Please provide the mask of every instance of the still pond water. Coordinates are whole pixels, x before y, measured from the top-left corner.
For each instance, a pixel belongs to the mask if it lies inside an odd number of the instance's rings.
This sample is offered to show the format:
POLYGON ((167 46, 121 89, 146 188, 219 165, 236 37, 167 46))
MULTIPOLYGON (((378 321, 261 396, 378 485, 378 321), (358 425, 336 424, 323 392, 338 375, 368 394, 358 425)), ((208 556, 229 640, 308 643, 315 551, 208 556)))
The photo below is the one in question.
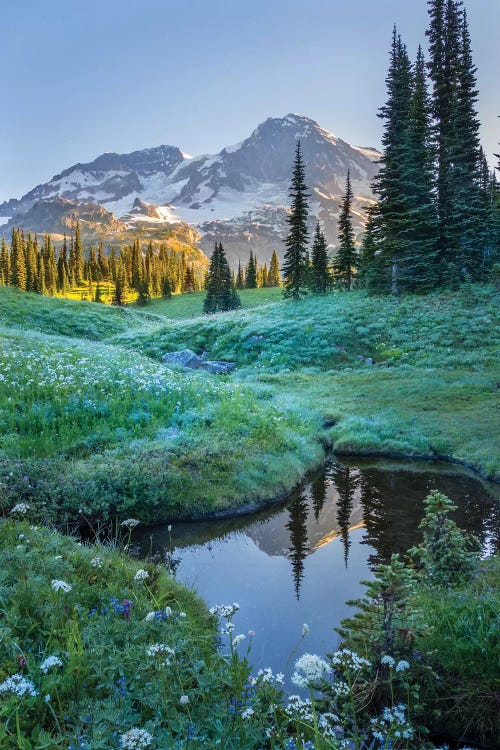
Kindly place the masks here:
POLYGON ((418 525, 423 515, 423 500, 430 490, 438 489, 451 497, 458 507, 454 518, 460 526, 478 535, 486 551, 499 545, 498 510, 498 488, 485 485, 467 473, 449 465, 427 464, 347 463, 334 460, 311 478, 282 505, 270 507, 253 515, 230 519, 175 524, 170 535, 166 525, 144 528, 136 538, 144 554, 162 554, 171 546, 178 562, 177 578, 198 593, 209 605, 238 602, 241 608, 235 618, 235 634, 244 633, 247 637, 239 649, 243 654, 250 640, 248 630, 254 631, 250 659, 256 669, 270 666, 275 671, 284 671, 288 681, 295 659, 305 651, 322 654, 336 649, 338 637, 333 629, 354 612, 345 602, 361 596, 365 588, 359 582, 372 577, 373 566, 388 559, 393 552, 403 552, 420 540, 418 525), (309 626, 310 634, 301 640, 303 623, 309 626))

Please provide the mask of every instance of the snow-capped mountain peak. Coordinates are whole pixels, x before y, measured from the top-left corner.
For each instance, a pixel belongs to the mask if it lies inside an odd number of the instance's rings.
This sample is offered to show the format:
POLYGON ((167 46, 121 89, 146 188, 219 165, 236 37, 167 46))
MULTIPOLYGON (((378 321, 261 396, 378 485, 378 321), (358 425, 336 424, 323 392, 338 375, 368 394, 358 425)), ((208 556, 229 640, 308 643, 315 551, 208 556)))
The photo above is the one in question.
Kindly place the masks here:
POLYGON ((192 157, 175 146, 163 145, 126 154, 104 153, 91 162, 75 164, 23 196, 0 205, 0 216, 12 216, 22 225, 22 216, 38 201, 59 197, 99 204, 130 226, 184 222, 196 225, 202 235, 202 247, 209 251, 215 237, 224 242, 234 262, 239 255, 244 262, 251 247, 263 261, 275 248, 280 251, 288 200, 288 189, 296 142, 300 137, 308 187, 310 191, 313 219, 319 217, 331 243, 335 243, 338 206, 349 168, 357 201, 358 215, 362 217, 362 205, 372 199, 370 183, 376 173, 379 154, 375 149, 352 146, 304 115, 290 113, 282 117, 271 117, 259 124, 249 137, 214 154, 192 157))

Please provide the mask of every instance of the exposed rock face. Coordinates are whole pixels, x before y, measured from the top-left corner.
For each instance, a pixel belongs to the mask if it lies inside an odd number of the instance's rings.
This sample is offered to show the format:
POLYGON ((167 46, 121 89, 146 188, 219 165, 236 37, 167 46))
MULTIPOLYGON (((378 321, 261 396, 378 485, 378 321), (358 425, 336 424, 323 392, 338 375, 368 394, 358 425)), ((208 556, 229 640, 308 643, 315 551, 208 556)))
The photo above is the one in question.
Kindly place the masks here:
POLYGON ((107 153, 86 164, 76 164, 28 193, 19 200, 12 200, 0 205, 0 216, 13 217, 12 222, 24 225, 20 215, 32 209, 37 201, 61 197, 100 204, 133 229, 162 229, 168 224, 185 223, 196 226, 201 234, 201 247, 207 254, 211 253, 215 240, 223 242, 233 267, 239 260, 246 264, 251 248, 261 262, 269 261, 273 248, 283 258, 286 210, 289 203, 288 189, 296 142, 300 138, 310 196, 312 230, 317 217, 321 220, 327 239, 333 248, 336 241, 337 219, 340 202, 349 168, 355 197, 353 216, 355 228, 361 232, 364 220, 364 207, 373 200, 370 184, 377 171, 380 155, 375 149, 355 147, 320 127, 314 120, 300 115, 290 114, 281 118, 269 118, 258 126, 249 137, 240 143, 224 148, 217 155, 188 157, 175 146, 162 146, 126 154, 107 153))
POLYGON ((221 361, 212 361, 207 359, 202 355, 201 357, 191 350, 186 349, 179 351, 165 354, 163 358, 163 362, 168 365, 180 366, 196 370, 204 370, 213 374, 226 374, 231 372, 236 368, 236 363, 221 361))
POLYGON ((126 229, 126 225, 114 217, 112 213, 108 211, 102 206, 86 202, 70 200, 58 196, 47 200, 39 200, 21 217, 15 217, 2 227, 2 231, 8 232, 12 227, 20 225, 26 230, 36 233, 43 233, 47 232, 59 234, 70 234, 74 228, 77 220, 79 221, 83 232, 98 228, 112 232, 118 232, 126 229))

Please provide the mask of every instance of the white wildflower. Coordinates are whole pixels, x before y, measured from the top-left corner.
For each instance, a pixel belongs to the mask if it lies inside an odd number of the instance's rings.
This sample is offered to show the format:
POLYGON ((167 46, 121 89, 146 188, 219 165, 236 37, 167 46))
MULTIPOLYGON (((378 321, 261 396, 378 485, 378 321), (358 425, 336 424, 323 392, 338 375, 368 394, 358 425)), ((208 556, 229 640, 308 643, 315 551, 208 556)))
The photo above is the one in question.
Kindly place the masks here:
POLYGON ((50 694, 46 694, 43 699, 45 703, 50 703, 51 699, 51 698, 50 694))
POLYGON ((20 697, 29 696, 33 697, 37 696, 37 692, 32 682, 28 681, 22 674, 14 674, 6 679, 5 681, 0 684, 0 693, 11 693, 20 697))
POLYGON ((384 655, 381 659, 381 664, 386 665, 387 665, 391 668, 394 667, 395 662, 394 658, 388 655, 384 655))
POLYGON ((151 746, 153 739, 152 735, 147 731, 141 728, 134 728, 121 735, 120 740, 120 744, 123 750, 143 750, 151 746))
POLYGON ((250 707, 248 707, 242 711, 241 716, 244 719, 250 719, 254 714, 254 710, 250 707))
POLYGON ((58 656, 51 655, 44 660, 40 665, 40 671, 45 674, 53 668, 63 666, 62 660, 58 656))
POLYGON ((302 636, 304 637, 308 635, 310 631, 309 627, 305 622, 302 627, 302 636))
POLYGON ((241 634, 238 635, 233 638, 233 645, 236 649, 240 643, 244 640, 245 640, 245 635, 241 634))
POLYGON ((333 654, 331 661, 334 666, 341 669, 349 669, 358 670, 365 666, 370 666, 370 662, 366 659, 360 656, 355 652, 348 649, 341 649, 333 654))
POLYGON ((98 557, 93 557, 90 562, 92 566, 97 568, 101 568, 103 563, 102 562, 101 558, 97 556, 98 557))
POLYGON ((150 622, 154 620, 156 616, 156 612, 155 611, 151 611, 146 615, 145 620, 148 622, 150 622))
POLYGON ((122 521, 120 525, 123 527, 128 527, 126 528, 132 529, 139 525, 140 521, 137 519, 131 518, 129 518, 122 521))
POLYGON ((71 585, 63 580, 55 579, 51 581, 51 586, 54 591, 61 591, 65 593, 69 593, 72 589, 71 585))
POLYGON ((133 580, 136 581, 143 581, 149 578, 149 572, 143 569, 139 569, 136 573, 133 580))
POLYGON ((159 643, 155 643, 148 647, 146 651, 146 654, 151 657, 155 657, 160 656, 160 657, 167 656, 174 656, 175 652, 172 648, 165 644, 159 643))
POLYGON ((321 679, 323 676, 331 671, 329 664, 317 655, 307 653, 298 659, 295 665, 295 671, 292 677, 292 682, 299 687, 308 687, 313 683, 321 679))
POLYGON ((240 608, 239 604, 234 603, 229 605, 218 605, 214 606, 209 610, 212 615, 216 615, 220 617, 229 618, 233 616, 240 608))
POLYGON ((408 661, 404 660, 399 660, 395 668, 396 673, 397 672, 402 672, 410 668, 410 665, 408 661))
POLYGON ((187 695, 182 695, 179 701, 181 705, 187 705, 189 702, 189 696, 187 695))
POLYGON ((15 505, 14 505, 12 509, 10 511, 11 514, 19 513, 20 514, 26 514, 28 511, 30 507, 28 504, 22 502, 15 505))
POLYGON ((333 692, 338 696, 348 696, 350 691, 349 692, 349 687, 347 683, 343 681, 336 681, 333 685, 333 692))

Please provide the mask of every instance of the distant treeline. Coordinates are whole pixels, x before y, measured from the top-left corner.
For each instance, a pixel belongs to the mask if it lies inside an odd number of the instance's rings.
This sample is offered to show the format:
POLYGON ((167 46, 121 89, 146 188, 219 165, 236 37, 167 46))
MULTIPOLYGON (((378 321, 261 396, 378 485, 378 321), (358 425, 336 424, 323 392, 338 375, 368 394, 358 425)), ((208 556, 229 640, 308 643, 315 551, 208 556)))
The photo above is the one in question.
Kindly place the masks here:
POLYGON ((97 248, 91 246, 85 251, 82 243, 80 226, 77 221, 74 235, 64 239, 58 250, 50 236, 46 234, 41 239, 20 229, 13 229, 10 247, 3 238, 0 253, 0 284, 51 296, 59 295, 65 296, 76 290, 88 299, 101 302, 105 284, 111 285, 113 289, 112 303, 122 305, 135 291, 139 301, 145 303, 149 298, 163 296, 168 298, 171 294, 198 291, 204 286, 204 274, 187 262, 185 254, 171 249, 164 243, 156 247, 150 241, 143 251, 137 239, 132 245, 110 250, 106 255, 101 243, 97 248))

